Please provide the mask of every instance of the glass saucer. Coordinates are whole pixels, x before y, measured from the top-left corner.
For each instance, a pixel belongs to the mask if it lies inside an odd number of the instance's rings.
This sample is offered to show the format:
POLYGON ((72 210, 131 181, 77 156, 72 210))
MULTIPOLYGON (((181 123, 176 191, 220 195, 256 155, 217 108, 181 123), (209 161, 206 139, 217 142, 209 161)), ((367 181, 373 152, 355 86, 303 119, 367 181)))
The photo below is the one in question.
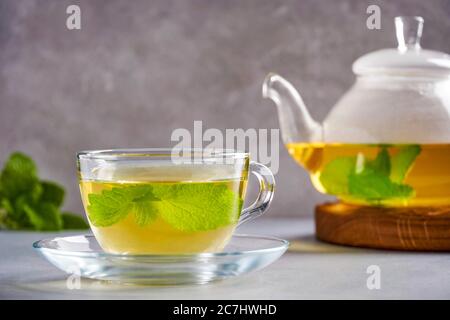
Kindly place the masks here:
POLYGON ((168 255, 131 255, 106 253, 101 248, 93 235, 80 235, 41 240, 34 243, 33 247, 41 253, 47 260, 58 268, 68 273, 75 274, 92 279, 116 281, 135 284, 173 285, 188 284, 201 284, 236 276, 264 268, 279 258, 287 249, 289 245, 288 241, 273 237, 253 235, 235 234, 222 252, 212 253, 168 255))

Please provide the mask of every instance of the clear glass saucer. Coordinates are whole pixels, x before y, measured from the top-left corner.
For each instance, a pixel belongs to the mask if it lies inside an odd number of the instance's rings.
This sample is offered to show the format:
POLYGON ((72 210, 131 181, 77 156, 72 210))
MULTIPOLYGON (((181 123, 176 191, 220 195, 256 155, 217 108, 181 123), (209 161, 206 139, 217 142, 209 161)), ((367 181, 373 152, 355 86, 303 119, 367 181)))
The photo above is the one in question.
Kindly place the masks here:
POLYGON ((185 254, 175 255, 130 255, 105 253, 101 248, 93 235, 80 235, 41 240, 34 243, 33 247, 37 250, 51 263, 63 271, 93 279, 115 281, 134 284, 172 285, 201 284, 236 276, 264 268, 279 258, 287 249, 289 245, 288 241, 273 237, 253 235, 235 234, 222 252, 216 253, 185 254))

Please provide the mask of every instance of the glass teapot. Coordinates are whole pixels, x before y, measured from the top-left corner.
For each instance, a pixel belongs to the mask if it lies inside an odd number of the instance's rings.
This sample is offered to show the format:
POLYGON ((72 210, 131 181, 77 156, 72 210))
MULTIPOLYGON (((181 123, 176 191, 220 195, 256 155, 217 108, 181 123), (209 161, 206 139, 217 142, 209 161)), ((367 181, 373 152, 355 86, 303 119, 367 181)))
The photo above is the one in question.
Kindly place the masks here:
POLYGON ((309 171, 313 183, 318 191, 336 196, 345 202, 368 205, 403 206, 427 206, 450 205, 450 55, 440 52, 422 49, 420 43, 424 20, 420 17, 396 17, 395 22, 398 45, 397 49, 385 49, 366 54, 355 61, 353 65, 356 81, 352 87, 335 105, 322 124, 315 121, 310 115, 300 95, 288 81, 276 74, 268 74, 263 85, 263 96, 274 101, 277 107, 283 141, 294 159, 309 171))

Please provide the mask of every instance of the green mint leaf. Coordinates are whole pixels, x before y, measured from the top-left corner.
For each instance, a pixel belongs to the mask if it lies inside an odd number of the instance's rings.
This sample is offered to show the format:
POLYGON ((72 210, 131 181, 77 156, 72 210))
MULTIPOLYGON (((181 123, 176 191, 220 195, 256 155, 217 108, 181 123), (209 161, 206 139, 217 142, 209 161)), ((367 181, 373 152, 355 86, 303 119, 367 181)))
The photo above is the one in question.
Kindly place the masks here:
POLYGON ((414 191, 410 186, 391 182, 388 176, 371 170, 366 170, 359 174, 351 174, 349 177, 349 194, 354 197, 364 199, 370 201, 377 201, 385 199, 398 198, 408 198, 414 195, 414 191))
POLYGON ((0 202, 0 207, 4 209, 8 214, 12 214, 14 212, 14 208, 10 201, 6 198, 2 198, 0 202))
POLYGON ((114 224, 125 218, 129 214, 130 201, 126 194, 123 192, 125 188, 113 188, 112 190, 102 191, 102 194, 89 194, 88 198, 89 202, 89 206, 87 208, 89 219, 94 226, 101 227, 106 227, 114 224))
POLYGON ((36 229, 32 221, 30 221, 30 217, 27 213, 25 209, 28 208, 33 208, 39 205, 40 201, 40 196, 42 193, 42 187, 38 182, 28 192, 17 195, 15 198, 8 199, 4 199, 3 201, 8 212, 8 221, 13 222, 17 229, 36 229))
POLYGON ((75 214, 68 212, 62 212, 61 216, 62 218, 63 229, 68 230, 78 230, 85 229, 89 228, 89 226, 81 216, 77 214, 75 214))
POLYGON ((6 229, 8 228, 7 221, 7 211, 0 207, 0 230, 6 229))
POLYGON ((42 192, 41 196, 40 201, 53 203, 55 206, 59 207, 63 204, 65 192, 63 187, 56 183, 48 181, 42 181, 41 186, 42 184, 42 192))
POLYGON ((89 202, 89 205, 87 209, 91 223, 99 227, 104 227, 113 225, 126 217, 131 212, 135 212, 135 217, 140 225, 144 225, 154 219, 156 209, 153 205, 153 202, 159 200, 152 195, 152 186, 144 186, 136 185, 134 186, 130 186, 114 188, 110 190, 105 190, 100 194, 89 194, 88 198, 89 202))
POLYGON ((36 165, 31 158, 20 152, 15 152, 8 159, 0 176, 0 182, 2 186, 2 194, 8 198, 14 198, 23 193, 31 190, 38 182, 36 165))
POLYGON ((403 182, 407 174, 411 168, 416 158, 421 152, 421 147, 418 145, 410 145, 408 146, 401 147, 397 153, 391 157, 391 170, 390 177, 392 181, 398 183, 403 182))
POLYGON ((123 219, 129 214, 134 214, 135 221, 139 226, 144 226, 150 223, 159 216, 174 227, 180 230, 191 232, 215 229, 238 221, 242 205, 242 201, 238 195, 230 190, 225 184, 209 183, 200 183, 178 184, 164 184, 140 185, 117 187, 103 191, 99 194, 92 194, 88 195, 89 203, 87 210, 91 223, 99 227, 111 226, 123 219))
POLYGON ((132 211, 134 214, 136 223, 140 226, 145 226, 152 222, 157 216, 158 211, 158 207, 156 207, 152 201, 147 202, 139 201, 141 202, 134 203, 132 211))
POLYGON ((328 193, 340 196, 348 196, 369 201, 380 201, 384 199, 401 198, 408 198, 414 196, 415 192, 410 186, 401 183, 412 166, 415 159, 420 152, 420 147, 412 145, 401 148, 398 153, 391 157, 386 146, 382 146, 376 157, 372 160, 363 158, 361 163, 357 157, 339 157, 329 162, 323 170, 319 178, 322 184, 328 193))
POLYGON ((348 194, 348 178, 351 174, 355 172, 356 161, 356 157, 338 157, 327 164, 323 170, 319 178, 320 182, 328 193, 337 195, 342 194, 348 194))
POLYGON ((390 157, 386 147, 382 147, 381 149, 374 160, 369 160, 365 165, 365 167, 380 175, 390 176, 389 175, 391 170, 391 166, 390 157))
POLYGON ((209 183, 193 183, 189 184, 178 184, 154 186, 153 193, 162 200, 156 204, 163 219, 176 228, 180 230, 189 232, 211 230, 227 225, 236 223, 239 218, 242 205, 242 201, 238 195, 230 190, 225 184, 209 183))
POLYGON ((43 202, 34 207, 27 205, 24 206, 24 210, 28 217, 31 223, 35 230, 44 231, 57 231, 62 229, 63 221, 60 213, 58 209, 55 205, 51 203, 47 203, 43 202))
POLYGON ((43 187, 41 183, 37 182, 31 187, 31 189, 27 195, 27 193, 21 194, 26 196, 28 200, 29 201, 35 203, 44 201, 41 198, 41 197, 43 193, 43 187))
POLYGON ((9 220, 14 222, 19 228, 28 229, 33 229, 33 225, 30 220, 25 210, 25 207, 30 207, 36 204, 32 199, 29 194, 23 194, 10 201, 11 206, 8 211, 9 215, 8 216, 9 220))
POLYGON ((0 198, 0 229, 18 229, 18 223, 11 219, 11 214, 15 213, 14 212, 14 208, 10 201, 6 198, 2 198, 1 200, 0 198))
POLYGON ((47 230, 60 230, 62 226, 63 220, 59 208, 62 204, 64 199, 64 189, 56 183, 45 181, 41 182, 38 177, 35 162, 28 156, 19 152, 15 152, 8 158, 0 175, 0 227, 4 227, 8 229, 47 230))

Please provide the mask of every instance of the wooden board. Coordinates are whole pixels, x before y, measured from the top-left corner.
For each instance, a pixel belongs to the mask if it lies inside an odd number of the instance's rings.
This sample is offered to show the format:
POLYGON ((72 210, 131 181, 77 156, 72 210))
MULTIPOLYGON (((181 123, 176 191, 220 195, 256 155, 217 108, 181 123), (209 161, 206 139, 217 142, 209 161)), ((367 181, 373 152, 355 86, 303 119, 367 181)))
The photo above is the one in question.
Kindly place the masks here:
POLYGON ((317 206, 315 211, 316 235, 318 239, 328 242, 338 244, 363 247, 404 250, 429 251, 450 251, 450 207, 436 207, 392 208, 355 206, 337 202, 317 206))

